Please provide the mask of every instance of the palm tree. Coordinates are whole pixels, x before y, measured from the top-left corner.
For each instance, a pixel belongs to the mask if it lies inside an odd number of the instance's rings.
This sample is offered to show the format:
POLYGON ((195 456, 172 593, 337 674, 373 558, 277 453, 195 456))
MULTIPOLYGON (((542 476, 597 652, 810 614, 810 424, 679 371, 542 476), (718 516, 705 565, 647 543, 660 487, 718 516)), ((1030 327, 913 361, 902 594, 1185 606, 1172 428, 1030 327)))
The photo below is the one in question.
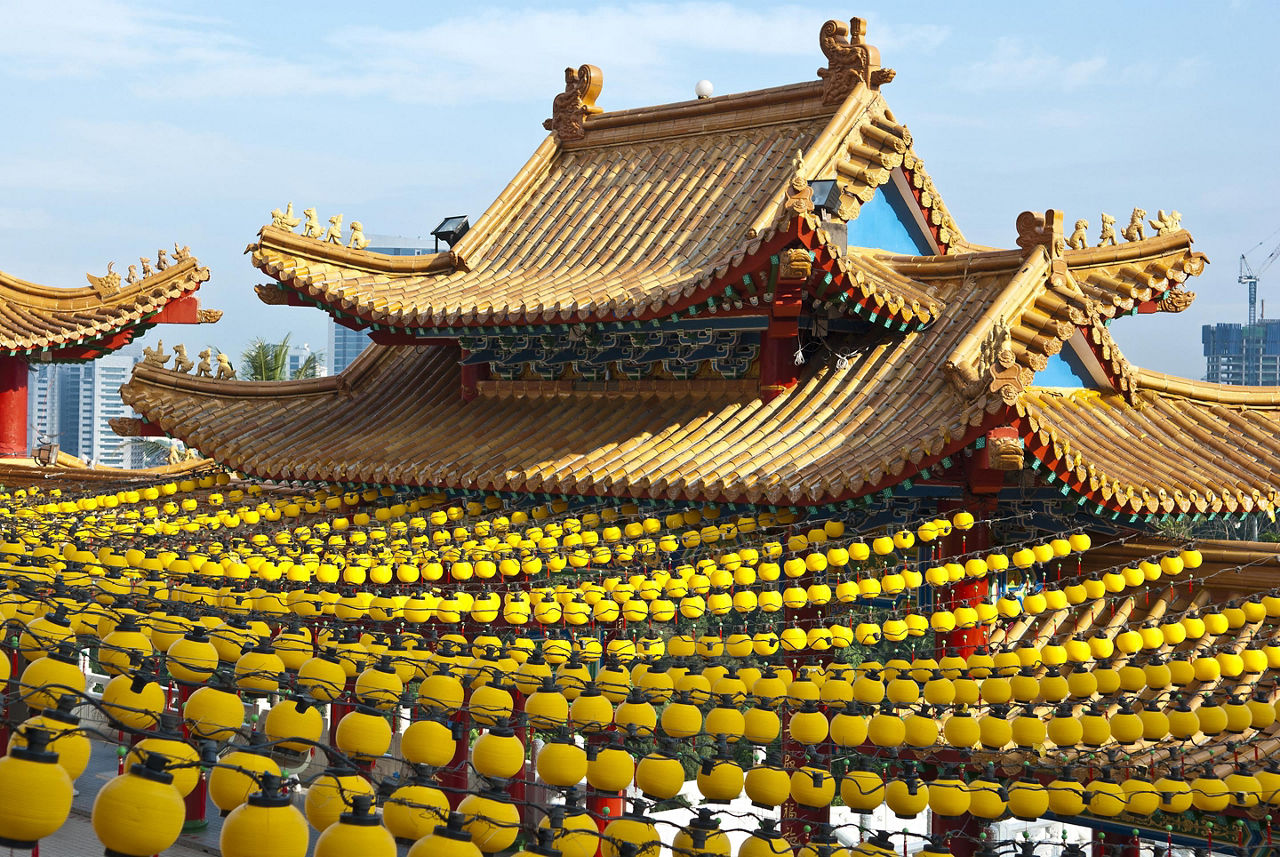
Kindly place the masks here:
POLYGON ((242 378, 255 381, 280 381, 288 379, 310 378, 316 376, 323 356, 322 352, 310 352, 300 366, 290 375, 288 368, 289 349, 291 334, 286 334, 282 341, 275 343, 269 343, 259 337, 252 340, 242 354, 240 360, 239 371, 242 378))

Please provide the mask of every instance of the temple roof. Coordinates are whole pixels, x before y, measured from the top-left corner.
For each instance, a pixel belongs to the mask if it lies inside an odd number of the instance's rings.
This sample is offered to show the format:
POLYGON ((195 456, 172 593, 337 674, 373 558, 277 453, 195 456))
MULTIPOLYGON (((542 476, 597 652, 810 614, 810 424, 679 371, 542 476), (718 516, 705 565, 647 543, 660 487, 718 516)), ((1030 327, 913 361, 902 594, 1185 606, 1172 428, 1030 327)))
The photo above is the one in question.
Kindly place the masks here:
MULTIPOLYGON (((860 84, 843 100, 829 101, 821 81, 767 90, 590 116, 579 140, 548 137, 483 216, 448 253, 405 258, 357 249, 294 233, 281 216, 250 247, 253 263, 285 290, 258 287, 264 301, 314 303, 351 326, 414 332, 455 325, 499 325, 659 318, 722 295, 726 284, 736 285, 735 269, 751 256, 767 255, 790 240, 795 217, 787 190, 793 179, 836 179, 842 190, 841 217, 852 218, 897 171, 941 249, 960 236, 913 148, 910 132, 893 117, 879 92, 860 84)), ((836 255, 845 248, 828 241, 836 255)), ((901 295, 908 304, 919 295, 901 295)))
POLYGON ((141 483, 148 484, 159 479, 207 470, 213 463, 206 459, 197 459, 147 468, 130 469, 89 465, 77 458, 65 453, 60 453, 55 463, 44 467, 31 458, 0 458, 0 483, 11 489, 37 485, 44 487, 55 487, 70 491, 99 490, 103 487, 124 487, 141 483))
MULTIPOLYGON (((25 281, 0 272, 0 348, 10 353, 46 352, 79 347, 90 347, 130 329, 154 323, 166 305, 192 295, 209 277, 209 272, 184 250, 168 266, 130 282, 122 282, 119 274, 111 270, 102 277, 88 275, 91 286, 76 288, 52 288, 25 281)), ((127 343, 120 341, 113 348, 127 343)), ((211 314, 207 320, 217 320, 211 314)))
MULTIPOLYGON (((146 420, 229 466, 260 477, 568 494, 804 505, 852 498, 945 471, 956 451, 993 445, 1000 469, 1030 467, 1095 513, 1136 518, 1174 514, 1273 513, 1280 451, 1280 397, 1268 390, 1212 387, 1136 369, 1124 358, 1108 327, 1119 315, 1183 311, 1195 296, 1181 287, 1207 263, 1175 214, 1149 222, 1157 234, 1141 237, 1137 210, 1123 242, 1103 233, 1106 246, 1088 247, 1082 220, 1068 240, 1060 211, 1019 214, 1013 250, 982 248, 962 240, 912 150, 912 140, 872 84, 893 76, 874 72, 834 98, 829 81, 618 113, 600 113, 580 98, 578 124, 549 121, 555 131, 453 252, 421 257, 386 256, 294 234, 284 214, 249 248, 256 264, 281 282, 257 288, 264 300, 322 304, 350 324, 392 333, 338 377, 270 384, 191 378, 153 366, 139 367, 121 395, 146 420), (603 352, 654 347, 647 338, 729 330, 733 343, 706 345, 738 356, 744 330, 761 342, 784 316, 800 326, 797 357, 810 356, 792 388, 763 379, 764 342, 741 370, 638 373, 582 348, 583 337, 612 336, 603 352), (840 229, 890 181, 918 205, 913 215, 929 225, 932 256, 847 246, 840 229), (815 213, 809 180, 835 178, 842 193, 839 213, 815 213), (505 373, 479 382, 469 368, 497 357, 505 373), (772 293, 786 282, 800 285, 783 308, 772 293), (502 341, 512 324, 533 325, 515 341, 502 341)), ((586 66, 566 80, 599 81, 586 66)))
MULTIPOLYGON (((830 338, 790 394, 762 403, 754 379, 745 383, 720 380, 613 382, 569 387, 554 382, 482 381, 476 401, 460 401, 460 352, 451 345, 412 347, 372 346, 341 376, 270 384, 199 379, 144 365, 122 389, 124 401, 164 430, 240 471, 271 478, 367 482, 663 498, 679 497, 774 502, 808 502, 860 493, 895 482, 961 446, 1000 402, 995 396, 965 397, 938 368, 967 330, 967 315, 947 314, 924 333, 880 333, 857 339, 830 338)), ((949 301, 979 311, 992 293, 994 274, 948 283, 949 301)))

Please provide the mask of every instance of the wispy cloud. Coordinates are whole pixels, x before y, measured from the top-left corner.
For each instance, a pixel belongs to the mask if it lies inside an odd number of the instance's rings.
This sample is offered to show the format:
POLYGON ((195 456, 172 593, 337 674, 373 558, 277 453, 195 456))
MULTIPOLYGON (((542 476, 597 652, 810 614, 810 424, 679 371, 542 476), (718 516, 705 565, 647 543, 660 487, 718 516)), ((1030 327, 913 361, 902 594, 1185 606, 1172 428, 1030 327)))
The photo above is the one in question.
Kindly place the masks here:
POLYGON ((1061 91, 1077 90, 1097 80, 1107 68, 1106 57, 1097 56, 1068 60, 1050 52, 1040 45, 1029 45, 1018 38, 1004 37, 997 40, 990 55, 960 67, 955 80, 959 87, 972 91, 1014 90, 1046 87, 1061 91))
MULTIPOLYGON (((639 92, 697 72, 677 65, 675 57, 691 53, 721 56, 810 57, 820 64, 814 11, 797 5, 748 10, 722 2, 642 3, 595 10, 547 6, 476 14, 470 10, 415 29, 336 23, 313 32, 272 32, 256 43, 234 33, 232 22, 174 15, 164 11, 105 0, 59 0, 55 3, 25 4, 0 35, 1 76, 84 78, 126 71, 136 94, 155 97, 214 98, 329 97, 352 98, 379 97, 414 103, 456 104, 474 100, 515 101, 547 94, 564 66, 592 62, 602 66, 622 93, 639 92)), ((871 39, 886 55, 931 52, 947 39, 948 28, 933 24, 903 26, 873 21, 871 39)))

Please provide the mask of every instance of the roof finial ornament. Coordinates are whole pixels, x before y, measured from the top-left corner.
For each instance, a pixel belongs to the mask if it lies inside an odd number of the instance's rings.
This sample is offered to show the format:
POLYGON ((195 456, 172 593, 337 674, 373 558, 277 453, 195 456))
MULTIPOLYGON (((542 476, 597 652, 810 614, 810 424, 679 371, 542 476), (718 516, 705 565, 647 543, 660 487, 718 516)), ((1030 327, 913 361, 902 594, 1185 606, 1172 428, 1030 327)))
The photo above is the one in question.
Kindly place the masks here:
POLYGON ((198 353, 200 361, 196 368, 196 377, 212 377, 212 372, 211 359, 213 353, 211 347, 207 347, 198 353))
POLYGON ((824 80, 823 104, 841 103, 861 83, 874 90, 894 79, 896 72, 892 69, 881 68, 879 49, 865 43, 866 20, 854 16, 847 26, 839 20, 828 20, 820 29, 819 44, 828 61, 828 66, 817 71, 818 76, 824 80))
POLYGON ((163 340, 159 340, 155 348, 144 347, 142 363, 145 365, 163 368, 171 356, 164 350, 163 340))
POLYGON ((121 279, 120 274, 114 271, 114 261, 108 263, 107 270, 103 276, 99 277, 86 273, 86 278, 100 298, 105 298, 115 294, 120 289, 121 279))
POLYGON ((227 355, 222 352, 218 352, 216 357, 217 365, 215 380, 236 380, 236 372, 227 355))
POLYGON ((279 208, 273 209, 271 213, 272 217, 272 226, 278 228, 285 229, 291 231, 297 227, 302 221, 294 215, 292 201, 287 204, 286 210, 282 212, 279 208))
POLYGON ((1156 236, 1163 236, 1174 232, 1180 229, 1181 214, 1176 210, 1172 210, 1167 216, 1164 210, 1158 210, 1157 215, 1155 220, 1149 220, 1148 223, 1155 232, 1156 236))
POLYGON ((602 108, 596 106, 595 101, 602 89, 602 72, 597 66, 585 64, 576 69, 565 68, 565 90, 554 97, 552 117, 544 121, 543 126, 552 132, 560 143, 581 139, 585 134, 586 117, 604 112, 602 108))
POLYGON ((1043 246, 1051 258, 1060 256, 1066 247, 1063 232, 1063 213, 1050 208, 1043 215, 1029 211, 1025 211, 1018 215, 1015 224, 1017 232, 1016 245, 1024 251, 1030 251, 1038 246, 1043 246))
POLYGON ((798 214, 812 213, 814 209, 813 194, 811 187, 804 176, 804 159, 802 150, 797 150, 796 155, 792 162, 792 176, 785 191, 784 208, 798 214))

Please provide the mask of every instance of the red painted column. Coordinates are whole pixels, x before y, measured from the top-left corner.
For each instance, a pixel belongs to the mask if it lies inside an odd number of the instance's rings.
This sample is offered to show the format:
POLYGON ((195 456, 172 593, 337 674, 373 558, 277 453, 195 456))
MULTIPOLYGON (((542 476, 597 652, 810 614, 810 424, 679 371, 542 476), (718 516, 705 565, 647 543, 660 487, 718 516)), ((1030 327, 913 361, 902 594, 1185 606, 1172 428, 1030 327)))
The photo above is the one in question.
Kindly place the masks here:
POLYGON ((438 773, 438 779, 450 803, 452 809, 456 810, 458 805, 466 795, 469 783, 469 771, 468 764, 469 752, 470 718, 463 708, 450 719, 456 741, 454 757, 446 767, 438 773))
MULTIPOLYGON (((600 791, 588 786, 586 804, 588 811, 596 821, 599 829, 602 833, 609 822, 621 816, 624 812, 624 800, 622 792, 612 793, 600 791)), ((602 734, 588 736, 588 744, 598 747, 607 746, 606 735, 602 734)), ((602 853, 598 846, 597 855, 602 853)))
MULTIPOLYGON (((810 807, 801 805, 789 796, 780 809, 780 830, 784 838, 794 846, 801 847, 809 844, 814 830, 818 825, 830 822, 830 807, 810 807)), ((789 774, 807 764, 808 750, 814 754, 813 765, 830 773, 831 757, 827 743, 807 748, 790 735, 790 723, 793 711, 791 704, 785 699, 779 708, 783 767, 789 774)), ((811 604, 797 610, 784 610, 785 624, 808 629, 824 622, 821 608, 811 604)), ((786 665, 797 678, 806 664, 824 664, 830 660, 829 654, 817 655, 807 651, 786 656, 786 665)), ((799 580, 806 585, 812 582, 812 576, 807 575, 799 580)))
MULTIPOLYGON (((949 517, 956 511, 967 511, 974 515, 976 522, 972 528, 966 531, 955 529, 942 542, 943 555, 947 557, 988 550, 991 546, 990 526, 984 521, 995 511, 995 497, 986 498, 969 495, 963 501, 942 501, 939 505, 940 513, 949 517)), ((971 606, 987 598, 989 591, 989 581, 986 576, 979 578, 967 578, 947 588, 946 603, 938 607, 953 610, 958 607, 971 606)), ((987 644, 987 632, 984 627, 957 629, 945 635, 941 642, 944 650, 951 650, 963 657, 968 657, 977 648, 987 644)))
POLYGON ((0 360, 0 457, 26 457, 28 453, 27 432, 28 406, 28 365, 25 359, 17 356, 2 356, 0 360))
MULTIPOLYGON (((478 384, 482 381, 488 380, 490 376, 490 367, 488 363, 465 365, 461 367, 461 396, 464 402, 473 401, 479 394, 478 384)), ((465 349, 462 353, 464 358, 467 353, 465 349)))
MULTIPOLYGON (((183 831, 203 830, 208 824, 206 814, 207 810, 208 786, 207 774, 202 770, 195 787, 184 799, 186 810, 183 831)), ((179 684, 176 711, 182 712, 187 701, 198 687, 197 685, 179 684)), ((182 735, 190 740, 191 732, 184 723, 182 727, 182 735)))
POLYGON ((766 403, 796 385, 799 370, 794 358, 798 343, 798 320, 802 307, 804 278, 792 278, 780 277, 777 282, 775 295, 771 305, 769 327, 762 333, 760 361, 760 396, 766 403))
POLYGON ((952 818, 943 817, 935 814, 932 818, 932 833, 939 836, 945 836, 948 847, 953 857, 973 857, 981 845, 980 835, 984 829, 982 821, 968 814, 952 818))

